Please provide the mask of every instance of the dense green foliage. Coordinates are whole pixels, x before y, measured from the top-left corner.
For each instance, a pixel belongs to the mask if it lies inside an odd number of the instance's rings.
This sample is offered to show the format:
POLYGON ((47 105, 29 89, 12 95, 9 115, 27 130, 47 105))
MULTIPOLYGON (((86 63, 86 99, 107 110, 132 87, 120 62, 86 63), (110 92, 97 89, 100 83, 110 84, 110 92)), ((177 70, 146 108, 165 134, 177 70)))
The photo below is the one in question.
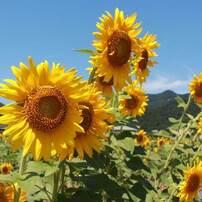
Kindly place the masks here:
MULTIPOLYGON (((197 156, 201 156, 200 147, 201 141, 196 134, 196 120, 201 116, 201 112, 195 117, 186 112, 184 122, 180 123, 180 119, 169 118, 171 126, 165 130, 155 131, 149 134, 152 143, 147 147, 142 147, 134 143, 135 136, 135 131, 128 132, 124 131, 115 134, 111 132, 108 140, 105 145, 105 149, 99 154, 94 154, 94 158, 86 158, 82 161, 75 159, 71 161, 63 161, 59 163, 53 160, 48 162, 42 161, 33 161, 31 157, 28 158, 25 174, 21 175, 16 171, 6 175, 0 175, 0 181, 3 182, 17 183, 27 194, 28 202, 41 201, 50 201, 53 188, 55 183, 54 178, 54 173, 56 173, 61 165, 64 169, 59 178, 63 179, 58 189, 58 202, 78 202, 82 201, 95 202, 110 202, 114 201, 121 202, 156 202, 160 201, 169 202, 177 202, 177 188, 183 176, 183 171, 188 162, 190 165, 197 156), (171 144, 167 144, 161 147, 157 147, 157 137, 165 137, 170 139, 171 144), (179 139, 179 134, 183 135, 168 161, 167 160, 174 142, 179 139)), ((7 161, 11 162, 14 166, 15 170, 19 168, 20 151, 12 152, 6 143, 0 141, 0 157, 2 162, 7 161)), ((179 108, 185 108, 185 104, 182 99, 177 98, 179 108)), ((124 126, 129 124, 126 120, 124 126)), ((120 125, 119 121, 116 125, 120 125)))

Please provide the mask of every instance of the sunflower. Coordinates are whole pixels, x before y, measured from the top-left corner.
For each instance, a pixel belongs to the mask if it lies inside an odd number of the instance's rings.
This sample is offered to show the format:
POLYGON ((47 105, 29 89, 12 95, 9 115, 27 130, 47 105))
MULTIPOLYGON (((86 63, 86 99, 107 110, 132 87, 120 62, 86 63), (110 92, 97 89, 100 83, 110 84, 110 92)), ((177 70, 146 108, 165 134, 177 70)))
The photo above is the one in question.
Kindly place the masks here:
POLYGON ((190 93, 193 97, 196 103, 202 104, 202 71, 197 78, 197 76, 194 76, 192 81, 190 82, 189 87, 190 93))
POLYGON ((178 196, 180 199, 180 201, 187 202, 192 202, 194 198, 195 199, 199 197, 198 196, 199 191, 202 187, 202 163, 201 161, 196 163, 193 167, 189 167, 188 165, 187 169, 184 172, 184 181, 181 182, 179 186, 179 191, 178 196))
POLYGON ((0 108, 0 113, 4 115, 0 117, 0 124, 5 124, 8 126, 3 133, 7 141, 12 145, 14 149, 19 149, 23 144, 23 155, 25 156, 31 151, 35 160, 43 158, 46 160, 50 159, 51 151, 54 148, 60 158, 65 158, 62 150, 72 145, 73 145, 76 132, 84 132, 83 128, 79 125, 82 120, 81 113, 78 109, 78 102, 80 99, 80 95, 85 94, 82 90, 83 83, 81 82, 81 78, 76 77, 76 70, 72 69, 65 71, 63 67, 58 64, 53 64, 51 71, 48 62, 46 61, 36 66, 32 58, 29 56, 29 64, 28 66, 20 62, 20 67, 13 67, 12 69, 17 81, 8 79, 6 80, 6 84, 1 84, 0 96, 15 101, 12 103, 4 106, 0 108))
MULTIPOLYGON (((17 187, 13 185, 5 184, 0 183, 0 202, 12 202, 14 201, 14 197, 15 189, 17 189, 17 187)), ((20 192, 19 202, 23 202, 27 201, 26 198, 26 193, 24 192, 20 192)))
POLYGON ((202 134, 202 117, 199 118, 201 119, 199 119, 197 127, 198 127, 198 131, 196 131, 200 134, 202 134))
POLYGON ((98 89, 98 90, 102 91, 102 93, 106 96, 111 96, 113 93, 113 80, 112 78, 109 82, 105 82, 104 79, 104 77, 97 77, 95 81, 95 85, 98 89))
POLYGON ((143 38, 139 39, 139 43, 141 47, 141 49, 139 49, 139 53, 136 55, 139 56, 135 58, 132 63, 133 63, 134 67, 134 72, 138 81, 139 83, 143 83, 145 81, 149 74, 149 68, 155 65, 156 63, 157 62, 150 59, 151 58, 158 55, 152 50, 154 49, 158 47, 159 47, 159 45, 156 40, 156 37, 157 36, 146 33, 143 38))
POLYGON ((75 140, 75 150, 77 153, 80 159, 84 159, 84 153, 85 153, 90 157, 92 157, 93 151, 94 149, 97 153, 98 152, 102 149, 103 145, 101 139, 107 139, 106 134, 109 129, 109 127, 105 121, 109 118, 110 115, 108 113, 106 108, 105 110, 106 103, 104 99, 101 94, 94 85, 90 85, 86 86, 86 88, 87 93, 84 99, 79 102, 79 108, 81 109, 82 113, 83 120, 80 124, 80 125, 84 130, 84 132, 77 132, 77 134, 75 140))
POLYGON ((129 97, 125 98, 124 95, 120 100, 120 110, 123 115, 141 116, 143 115, 146 109, 146 107, 148 104, 148 98, 145 94, 143 90, 139 87, 137 87, 135 83, 132 83, 132 84, 126 87, 125 87, 124 91, 127 95, 129 97))
POLYGON ((169 144, 170 142, 171 141, 167 138, 162 137, 158 137, 157 140, 157 147, 161 147, 166 144, 169 144))
POLYGON ((96 38, 93 42, 93 46, 96 48, 97 52, 96 54, 92 56, 90 61, 95 68, 96 66, 96 73, 99 77, 103 77, 103 82, 110 82, 113 78, 113 83, 114 87, 118 90, 125 86, 127 81, 130 82, 130 62, 139 47, 137 41, 137 37, 141 32, 141 28, 140 23, 135 23, 137 16, 134 14, 128 17, 125 17, 123 12, 116 8, 114 17, 108 12, 100 18, 101 22, 97 23, 97 27, 99 30, 99 32, 95 32, 93 33, 96 38))
POLYGON ((13 169, 13 167, 11 163, 3 163, 0 167, 1 173, 6 174, 10 173, 13 169))
POLYGON ((134 141, 135 143, 140 145, 144 147, 148 146, 150 143, 150 139, 147 135, 147 133, 143 130, 139 130, 136 135, 136 137, 134 141))

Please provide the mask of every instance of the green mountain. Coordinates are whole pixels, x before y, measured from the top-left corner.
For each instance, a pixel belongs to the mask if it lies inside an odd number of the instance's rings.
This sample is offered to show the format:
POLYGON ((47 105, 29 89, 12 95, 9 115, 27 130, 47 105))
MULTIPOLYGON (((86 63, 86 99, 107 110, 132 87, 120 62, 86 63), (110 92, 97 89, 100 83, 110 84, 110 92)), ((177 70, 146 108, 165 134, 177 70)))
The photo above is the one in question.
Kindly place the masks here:
MULTIPOLYGON (((149 99, 149 103, 146 111, 143 117, 138 118, 139 123, 141 127, 142 128, 148 131, 154 130, 157 129, 157 130, 166 129, 171 124, 168 119, 169 117, 180 118, 180 117, 182 113, 182 108, 177 108, 177 101, 175 100, 176 96, 180 96, 186 102, 188 99, 189 94, 177 94, 172 91, 168 90, 164 92, 157 94, 148 94, 149 99)), ((200 108, 196 105, 193 103, 191 103, 188 112, 194 116, 198 114, 200 112, 200 108)), ((134 122, 128 125, 132 127, 134 126, 134 122)), ((4 104, 0 103, 0 107, 4 104)), ((2 128, 1 124, 0 128, 2 128)))
MULTIPOLYGON (((177 108, 177 101, 175 100, 176 96, 179 96, 186 102, 188 99, 189 94, 177 94, 172 91, 168 90, 164 92, 159 94, 150 94, 148 95, 149 99, 149 104, 147 108, 146 112, 144 116, 139 118, 138 119, 139 122, 141 127, 146 130, 149 131, 156 129, 160 130, 161 129, 166 129, 171 124, 168 119, 169 117, 180 118, 180 117, 182 113, 182 108, 177 108)), ((198 114, 200 112, 200 108, 196 105, 193 103, 191 103, 188 112, 194 116, 198 114)))

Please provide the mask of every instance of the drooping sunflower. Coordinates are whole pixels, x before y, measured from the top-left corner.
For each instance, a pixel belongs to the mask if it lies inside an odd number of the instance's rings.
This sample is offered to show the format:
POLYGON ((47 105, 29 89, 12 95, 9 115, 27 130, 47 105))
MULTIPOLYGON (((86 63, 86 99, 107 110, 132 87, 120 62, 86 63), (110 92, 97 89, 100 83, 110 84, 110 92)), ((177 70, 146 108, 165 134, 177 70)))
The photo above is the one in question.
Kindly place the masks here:
POLYGON ((141 28, 140 23, 135 23, 137 17, 136 13, 128 17, 125 17, 123 12, 116 8, 114 18, 111 13, 108 12, 100 18, 100 22, 96 25, 100 32, 93 32, 96 38, 93 42, 93 46, 96 48, 97 52, 94 56, 92 56, 90 61, 95 68, 96 66, 96 73, 99 77, 103 77, 103 82, 110 82, 113 78, 113 84, 115 89, 119 90, 126 85, 126 81, 130 82, 130 77, 129 75, 131 70, 129 62, 133 58, 135 53, 136 53, 139 46, 137 42, 137 37, 141 32, 141 28))
POLYGON ((202 187, 202 162, 200 161, 201 162, 197 162, 193 167, 189 167, 188 165, 187 169, 184 172, 184 181, 181 182, 179 186, 179 191, 178 196, 180 199, 180 201, 187 202, 192 202, 193 200, 198 198, 199 191, 202 187))
POLYGON ((141 49, 138 49, 139 51, 136 58, 133 61, 134 69, 133 74, 134 72, 139 83, 143 83, 145 81, 149 74, 149 69, 155 65, 156 63, 157 62, 150 59, 153 57, 158 55, 152 50, 160 46, 159 45, 156 40, 156 36, 151 34, 148 34, 148 33, 144 35, 144 37, 138 40, 140 45, 141 49))
POLYGON ((95 86, 96 86, 98 90, 102 91, 102 93, 106 96, 111 96, 113 93, 113 80, 112 78, 109 82, 105 82, 104 79, 104 77, 97 77, 95 81, 95 86))
POLYGON ((13 169, 13 167, 11 163, 2 163, 2 166, 1 164, 0 169, 2 174, 6 174, 10 173, 13 169))
POLYGON ((202 104, 202 72, 198 75, 200 76, 194 76, 192 81, 190 82, 189 87, 190 93, 193 97, 195 102, 201 104, 202 104))
POLYGON ((147 135, 147 133, 143 130, 139 130, 136 135, 136 137, 134 141, 135 143, 141 145, 143 147, 145 147, 149 145, 150 143, 150 139, 147 135))
MULTIPOLYGON (((12 202, 14 201, 14 197, 15 189, 18 188, 13 185, 5 184, 0 183, 0 202, 12 202)), ((20 193, 19 202, 23 202, 27 201, 26 198, 26 193, 24 192, 22 192, 20 193)))
POLYGON ((202 135, 202 117, 200 117, 200 118, 197 125, 198 129, 198 131, 197 132, 202 135))
POLYGON ((76 76, 76 69, 71 69, 65 72, 64 67, 54 63, 51 70, 47 61, 43 62, 36 66, 32 58, 29 56, 29 65, 26 65, 20 62, 20 67, 13 67, 12 69, 17 81, 8 79, 6 80, 6 84, 1 84, 0 96, 14 101, 14 103, 6 105, 0 108, 0 113, 4 115, 0 117, 0 124, 5 124, 8 126, 3 133, 7 141, 12 145, 15 150, 23 146, 23 155, 27 155, 31 151, 35 160, 43 158, 46 160, 50 158, 51 150, 54 148, 60 158, 65 158, 63 150, 74 144, 74 139, 76 135, 76 132, 83 132, 83 128, 79 125, 82 120, 81 113, 78 109, 78 105, 77 103, 83 93, 82 88, 83 84, 80 78, 76 76))
POLYGON ((142 88, 138 87, 135 82, 130 85, 124 88, 124 92, 126 93, 128 97, 127 98, 123 97, 120 100, 120 110, 123 115, 138 116, 142 116, 144 113, 148 104, 148 96, 146 96, 142 88))
POLYGON ((84 130, 84 132, 77 132, 77 134, 75 140, 75 150, 81 160, 82 159, 84 158, 84 153, 85 153, 90 157, 92 157, 94 149, 97 153, 101 150, 103 146, 102 141, 103 140, 107 138, 106 134, 109 128, 108 123, 107 125, 106 121, 109 117, 109 115, 106 108, 106 103, 104 99, 101 94, 94 85, 90 85, 86 86, 86 88, 87 93, 88 92, 84 98, 79 102, 79 108, 81 109, 82 113, 83 120, 80 124, 81 126, 84 130))

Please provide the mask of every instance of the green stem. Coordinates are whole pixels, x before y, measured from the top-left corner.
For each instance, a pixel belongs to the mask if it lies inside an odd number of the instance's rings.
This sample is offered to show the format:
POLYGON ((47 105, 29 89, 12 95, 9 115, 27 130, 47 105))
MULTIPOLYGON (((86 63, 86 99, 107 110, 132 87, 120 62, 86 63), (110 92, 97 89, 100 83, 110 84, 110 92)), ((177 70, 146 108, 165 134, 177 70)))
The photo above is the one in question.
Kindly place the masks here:
POLYGON ((64 193, 64 188, 65 176, 65 172, 66 166, 65 168, 65 164, 64 160, 61 164, 61 192, 64 193))
POLYGON ((194 156, 193 157, 193 162, 196 158, 198 153, 202 148, 202 144, 198 147, 197 151, 196 151, 194 156))
POLYGON ((192 142, 194 143, 196 139, 199 135, 200 134, 196 133, 193 138, 192 142))
POLYGON ((181 119, 180 117, 179 127, 179 131, 181 129, 182 123, 185 115, 188 109, 191 102, 191 98, 192 98, 190 94, 186 105, 182 114, 181 119))
MULTIPOLYGON (((16 191, 16 187, 15 189, 14 198, 14 202, 19 202, 21 190, 19 187, 16 191)), ((14 185, 13 185, 14 187, 16 186, 14 185)))
POLYGON ((58 202, 57 197, 58 199, 58 188, 60 173, 60 169, 58 169, 54 174, 54 182, 53 189, 52 202, 58 202))
POLYGON ((169 202, 171 202, 173 197, 176 192, 176 188, 177 187, 173 188, 173 190, 170 195, 168 201, 169 202))
POLYGON ((22 156, 20 164, 19 173, 21 175, 23 175, 26 169, 26 165, 27 157, 26 155, 24 156, 22 156))
POLYGON ((173 153, 183 137, 186 133, 184 132, 186 131, 181 131, 181 128, 184 117, 188 109, 191 102, 191 96, 189 96, 187 103, 182 114, 182 115, 180 119, 179 125, 179 129, 178 129, 180 134, 181 135, 176 138, 178 138, 175 142, 175 143, 171 149, 169 154, 166 160, 164 167, 165 170, 169 164, 169 162, 171 158, 173 153))
POLYGON ((92 70, 88 80, 88 84, 92 83, 94 79, 96 70, 95 66, 93 69, 94 70, 92 70))
MULTIPOLYGON (((22 175, 23 175, 26 169, 26 167, 27 155, 22 155, 22 156, 19 169, 19 174, 22 175)), ((19 202, 21 191, 20 187, 19 189, 18 187, 17 191, 15 187, 14 200, 14 202, 19 202)))

